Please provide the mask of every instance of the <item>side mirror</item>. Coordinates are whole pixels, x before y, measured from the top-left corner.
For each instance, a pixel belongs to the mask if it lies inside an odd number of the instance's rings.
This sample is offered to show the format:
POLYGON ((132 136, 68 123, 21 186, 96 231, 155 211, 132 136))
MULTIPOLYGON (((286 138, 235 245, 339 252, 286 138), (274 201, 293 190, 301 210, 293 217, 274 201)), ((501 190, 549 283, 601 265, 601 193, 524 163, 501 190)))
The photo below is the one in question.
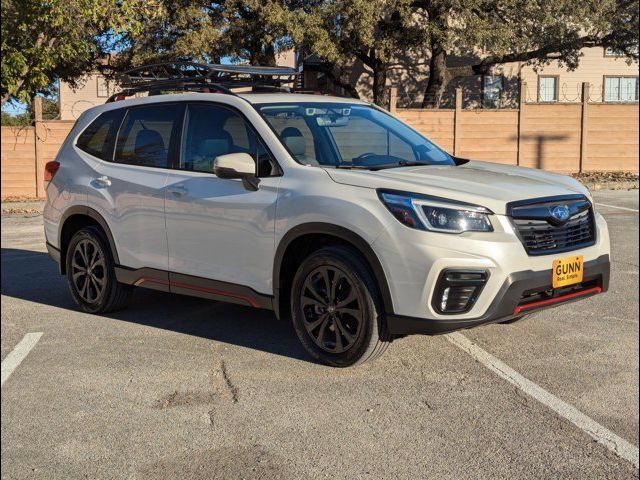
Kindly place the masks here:
POLYGON ((252 190, 257 190, 259 181, 255 174, 256 168, 255 161, 248 153, 240 152, 217 156, 214 161, 214 173, 217 177, 225 179, 241 179, 246 188, 252 190))

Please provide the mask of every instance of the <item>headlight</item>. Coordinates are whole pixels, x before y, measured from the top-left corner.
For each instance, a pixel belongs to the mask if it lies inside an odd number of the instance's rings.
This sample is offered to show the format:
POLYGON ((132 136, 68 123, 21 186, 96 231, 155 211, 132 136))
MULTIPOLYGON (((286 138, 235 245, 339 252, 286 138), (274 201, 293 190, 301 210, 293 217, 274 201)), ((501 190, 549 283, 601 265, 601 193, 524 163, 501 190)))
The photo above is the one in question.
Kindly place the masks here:
POLYGON ((467 231, 491 232, 493 230, 489 217, 492 213, 489 209, 480 206, 417 194, 384 190, 380 190, 379 195, 381 200, 394 216, 402 223, 411 228, 447 233, 461 233, 467 231))

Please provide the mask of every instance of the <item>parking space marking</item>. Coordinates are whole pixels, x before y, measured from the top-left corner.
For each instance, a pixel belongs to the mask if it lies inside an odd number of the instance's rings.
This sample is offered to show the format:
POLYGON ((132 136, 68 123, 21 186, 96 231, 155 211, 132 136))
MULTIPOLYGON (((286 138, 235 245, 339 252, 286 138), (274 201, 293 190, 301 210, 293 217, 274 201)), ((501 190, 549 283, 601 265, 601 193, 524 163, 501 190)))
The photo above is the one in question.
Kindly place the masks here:
POLYGON ((596 202, 595 205, 605 207, 617 209, 634 212, 638 213, 639 211, 638 209, 634 209, 626 207, 617 206, 606 204, 604 204, 596 202))
POLYGON ((1 363, 1 382, 0 387, 4 385, 5 382, 37 343, 43 334, 42 332, 37 332, 33 333, 27 333, 23 338, 6 357, 1 363))
POLYGON ((572 406, 521 375, 500 360, 476 345, 459 332, 446 334, 447 339, 456 346, 503 379, 509 382, 528 395, 546 406, 575 425, 617 455, 631 462, 635 467, 639 469, 639 451, 638 447, 621 438, 572 406))

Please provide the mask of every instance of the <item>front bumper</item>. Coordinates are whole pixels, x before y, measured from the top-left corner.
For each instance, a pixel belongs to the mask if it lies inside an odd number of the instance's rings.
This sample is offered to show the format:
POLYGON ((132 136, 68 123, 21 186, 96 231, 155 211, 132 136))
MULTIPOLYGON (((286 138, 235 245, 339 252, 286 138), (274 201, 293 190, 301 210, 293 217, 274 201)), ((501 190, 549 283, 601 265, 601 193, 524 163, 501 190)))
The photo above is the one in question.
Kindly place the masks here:
POLYGON ((393 335, 422 334, 434 335, 496 322, 506 321, 527 313, 556 306, 591 296, 608 290, 610 273, 610 264, 609 255, 605 254, 594 260, 585 262, 583 282, 570 292, 556 291, 553 296, 540 300, 527 300, 524 296, 528 292, 551 290, 552 269, 540 271, 522 271, 511 274, 505 279, 497 294, 484 315, 476 318, 454 319, 428 319, 390 314, 386 316, 388 330, 393 335))

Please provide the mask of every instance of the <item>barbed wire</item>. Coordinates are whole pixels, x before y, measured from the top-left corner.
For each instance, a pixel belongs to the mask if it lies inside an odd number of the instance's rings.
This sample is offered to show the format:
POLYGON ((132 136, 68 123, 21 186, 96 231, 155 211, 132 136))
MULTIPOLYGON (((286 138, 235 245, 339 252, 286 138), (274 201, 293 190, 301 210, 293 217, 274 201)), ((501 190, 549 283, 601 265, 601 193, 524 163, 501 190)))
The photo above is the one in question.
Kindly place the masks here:
MULTIPOLYGON (((462 87, 462 109, 517 109, 521 100, 518 86, 496 91, 483 92, 481 87, 476 88, 462 87)), ((538 85, 523 84, 522 100, 526 103, 542 103, 577 104, 583 102, 582 84, 563 82, 551 90, 544 90, 538 85)), ((429 95, 417 88, 398 87, 396 107, 401 108, 441 108, 446 109, 455 108, 455 87, 450 87, 441 95, 429 95)), ((590 84, 588 102, 593 103, 638 103, 638 87, 636 81, 634 89, 632 82, 628 83, 606 92, 603 83, 597 84, 590 84)))

